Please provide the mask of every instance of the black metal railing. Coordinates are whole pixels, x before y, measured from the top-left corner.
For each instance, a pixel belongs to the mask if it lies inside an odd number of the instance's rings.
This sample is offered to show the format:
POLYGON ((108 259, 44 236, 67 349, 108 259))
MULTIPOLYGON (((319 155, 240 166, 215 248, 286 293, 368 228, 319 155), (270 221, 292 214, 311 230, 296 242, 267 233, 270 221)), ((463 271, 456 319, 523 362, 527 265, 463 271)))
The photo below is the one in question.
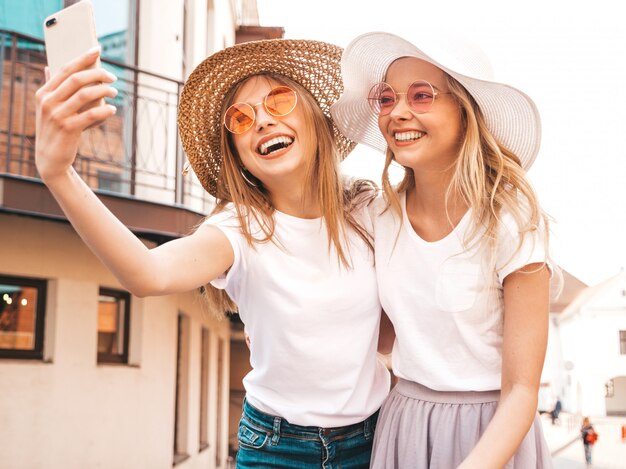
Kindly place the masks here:
MULTIPOLYGON (((75 168, 95 191, 111 192, 139 199, 184 207, 202 213, 209 211, 214 203, 212 197, 205 192, 191 171, 183 178, 184 157, 176 123, 177 106, 183 82, 111 60, 103 59, 103 66, 116 75, 119 80, 114 84, 120 93, 111 101, 117 108, 116 114, 101 125, 89 129, 81 136, 75 168)), ((35 91, 44 84, 45 50, 43 41, 15 32, 0 29, 0 172, 27 177, 38 177, 34 161, 35 143, 35 91)))

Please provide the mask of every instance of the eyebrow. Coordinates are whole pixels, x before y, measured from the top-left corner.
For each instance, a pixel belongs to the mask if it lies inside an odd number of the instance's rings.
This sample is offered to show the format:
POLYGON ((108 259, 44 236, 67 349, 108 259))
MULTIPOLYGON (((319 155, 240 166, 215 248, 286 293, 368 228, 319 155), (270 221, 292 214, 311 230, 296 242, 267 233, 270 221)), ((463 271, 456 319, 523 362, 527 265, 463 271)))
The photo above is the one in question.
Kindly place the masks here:
POLYGON ((443 92, 443 89, 439 87, 433 83, 428 80, 420 79, 414 81, 426 81, 431 84, 434 90, 437 91, 443 92))

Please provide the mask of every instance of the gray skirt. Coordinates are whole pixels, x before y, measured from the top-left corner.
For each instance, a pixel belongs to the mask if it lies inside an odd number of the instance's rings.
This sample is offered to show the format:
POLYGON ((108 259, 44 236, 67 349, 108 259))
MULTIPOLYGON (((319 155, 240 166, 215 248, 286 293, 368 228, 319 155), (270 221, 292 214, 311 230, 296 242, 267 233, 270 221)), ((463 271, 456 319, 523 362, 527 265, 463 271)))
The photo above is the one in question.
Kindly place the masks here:
MULTIPOLYGON (((474 447, 495 413, 499 398, 500 391, 474 392, 445 392, 435 391, 413 382, 400 379, 381 408, 375 434, 370 469, 452 469, 457 467, 474 447)), ((538 414, 532 426, 515 454, 504 468, 509 469, 543 469, 552 468, 551 455, 544 437, 538 414)))

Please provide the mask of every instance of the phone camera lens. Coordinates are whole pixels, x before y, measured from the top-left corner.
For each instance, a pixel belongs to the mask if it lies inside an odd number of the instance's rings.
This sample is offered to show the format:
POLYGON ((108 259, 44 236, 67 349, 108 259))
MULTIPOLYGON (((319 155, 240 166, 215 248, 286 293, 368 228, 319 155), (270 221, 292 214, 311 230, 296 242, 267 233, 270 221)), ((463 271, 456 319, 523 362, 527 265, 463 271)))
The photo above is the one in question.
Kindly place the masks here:
POLYGON ((54 25, 57 21, 56 18, 52 18, 48 20, 47 19, 46 24, 45 22, 46 27, 50 27, 54 25))

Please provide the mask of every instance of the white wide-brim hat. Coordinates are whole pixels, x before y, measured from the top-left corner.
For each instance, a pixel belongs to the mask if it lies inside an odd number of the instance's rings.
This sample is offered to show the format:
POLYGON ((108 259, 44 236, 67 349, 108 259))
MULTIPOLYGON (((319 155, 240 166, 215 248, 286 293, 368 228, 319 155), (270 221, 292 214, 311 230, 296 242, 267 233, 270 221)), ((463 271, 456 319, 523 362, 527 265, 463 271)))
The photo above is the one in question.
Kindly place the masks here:
POLYGON ((371 109, 367 99, 371 87, 384 79, 390 65, 396 60, 403 57, 414 57, 433 64, 460 82, 477 102, 494 137, 503 145, 519 157, 523 168, 529 170, 539 150, 541 138, 541 124, 538 109, 530 97, 514 87, 494 81, 491 65, 485 55, 472 43, 453 36, 444 37, 429 35, 419 42, 421 48, 396 35, 383 32, 372 32, 356 37, 344 50, 341 62, 341 70, 344 82, 344 92, 340 98, 331 108, 331 113, 337 126, 347 138, 374 148, 382 152, 386 151, 387 145, 378 127, 378 117, 371 109))

